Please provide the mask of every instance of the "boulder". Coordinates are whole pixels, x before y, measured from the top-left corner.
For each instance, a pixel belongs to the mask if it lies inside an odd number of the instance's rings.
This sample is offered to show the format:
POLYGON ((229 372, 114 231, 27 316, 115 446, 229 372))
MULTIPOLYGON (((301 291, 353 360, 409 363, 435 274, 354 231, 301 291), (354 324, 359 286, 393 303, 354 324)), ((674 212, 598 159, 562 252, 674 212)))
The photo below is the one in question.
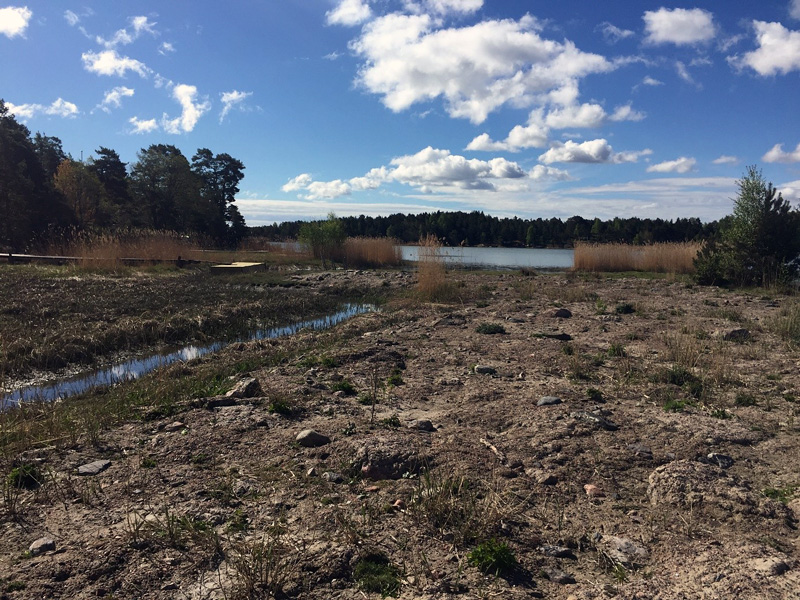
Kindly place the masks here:
POLYGON ((319 447, 330 443, 331 442, 330 438, 311 429, 307 429, 300 432, 296 437, 296 442, 304 447, 319 447))
POLYGON ((112 461, 106 460, 98 460, 79 466, 77 471, 78 475, 85 476, 93 476, 98 474, 110 467, 112 461))

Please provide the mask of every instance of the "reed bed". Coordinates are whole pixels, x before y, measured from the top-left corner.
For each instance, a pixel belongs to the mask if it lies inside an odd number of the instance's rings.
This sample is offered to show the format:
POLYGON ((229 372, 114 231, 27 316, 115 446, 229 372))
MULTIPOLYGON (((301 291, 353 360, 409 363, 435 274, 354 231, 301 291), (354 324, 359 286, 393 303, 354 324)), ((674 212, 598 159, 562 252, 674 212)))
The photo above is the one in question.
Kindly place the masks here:
POLYGON ((447 301, 452 299, 455 291, 454 285, 447 281, 447 276, 441 242, 434 235, 430 234, 426 237, 421 239, 418 249, 417 276, 417 291, 421 299, 428 301, 447 301))
POLYGON ((606 244, 577 243, 574 250, 574 269, 595 272, 611 272, 636 271, 679 274, 686 274, 694 272, 694 260, 703 244, 695 242, 686 243, 660 243, 642 246, 618 243, 606 244))
POLYGON ((353 237, 347 239, 341 249, 340 256, 335 256, 336 260, 340 260, 349 267, 376 267, 399 266, 402 261, 402 252, 394 238, 358 237, 353 237))

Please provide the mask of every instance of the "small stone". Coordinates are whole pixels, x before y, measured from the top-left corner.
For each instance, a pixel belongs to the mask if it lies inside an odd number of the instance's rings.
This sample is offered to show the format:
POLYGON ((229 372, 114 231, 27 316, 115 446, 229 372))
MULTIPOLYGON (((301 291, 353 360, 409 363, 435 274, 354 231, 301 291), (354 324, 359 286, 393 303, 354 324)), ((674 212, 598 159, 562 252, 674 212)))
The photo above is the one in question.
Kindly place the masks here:
POLYGON ((548 406, 561 404, 562 400, 558 397, 552 396, 542 396, 537 403, 537 406, 548 406))
POLYGON ((309 477, 313 477, 317 475, 317 472, 316 467, 312 467, 307 470, 306 475, 309 477))
POLYGON ((584 487, 585 492, 590 499, 601 498, 605 497, 605 493, 597 486, 593 484, 585 484, 584 487))
POLYGON ((633 444, 628 444, 627 448, 634 454, 643 458, 649 459, 653 459, 652 450, 649 446, 641 443, 631 443, 633 444))
POLYGON ((497 373, 497 370, 493 367, 486 365, 476 365, 474 369, 476 374, 480 374, 493 375, 497 373))
POLYGON ((631 565, 640 564, 648 558, 648 550, 629 539, 624 537, 609 536, 601 538, 608 556, 615 561, 624 565, 631 565))
POLYGON ((426 432, 432 432, 437 431, 430 420, 418 419, 420 420, 413 420, 408 423, 408 428, 426 432))
POLYGON ((379 491, 380 491, 380 487, 376 485, 372 485, 374 486, 369 486, 365 488, 365 492, 370 493, 375 493, 379 491))
POLYGON ((704 463, 717 466, 723 469, 727 469, 734 465, 734 460, 732 457, 722 454, 712 452, 705 457, 701 458, 700 461, 704 463))
POLYGON ((45 536, 34 541, 29 547, 29 551, 33 557, 49 551, 54 551, 56 547, 55 541, 51 538, 45 536))
POLYGON ((182 429, 187 426, 182 422, 180 421, 176 421, 164 427, 165 432, 173 432, 178 431, 182 429))
POLYGON ((616 424, 602 416, 593 412, 581 411, 577 411, 570 414, 571 417, 596 425, 608 431, 615 431, 619 428, 616 424))
POLYGON ((545 473, 536 478, 537 484, 550 486, 554 485, 558 482, 558 478, 554 475, 550 473, 545 473))
POLYGON ((538 551, 546 556, 557 558, 576 558, 570 548, 555 545, 543 544, 537 548, 538 551))
POLYGON ((406 505, 405 501, 401 499, 397 499, 393 504, 392 507, 397 510, 401 510, 405 509, 406 505))
POLYGON ((240 398, 250 398, 264 395, 262 389, 257 379, 251 377, 247 377, 237 382, 232 389, 225 394, 227 397, 240 398))
POLYGON ((552 582, 560 584, 574 584, 575 580, 573 576, 558 568, 545 566, 542 569, 543 574, 552 582))
POLYGON ((98 460, 79 466, 77 471, 78 475, 87 476, 93 476, 98 474, 110 467, 112 461, 106 460, 98 460))
POLYGON ((339 473, 330 471, 323 473, 322 478, 329 482, 334 483, 341 483, 344 481, 344 477, 339 473))
POLYGON ((567 319, 572 317, 571 311, 565 308, 559 308, 552 312, 552 317, 556 318, 567 319))
POLYGON ((325 445, 331 442, 330 438, 311 429, 307 429, 302 431, 297 435, 296 440, 297 443, 304 447, 317 447, 325 445))

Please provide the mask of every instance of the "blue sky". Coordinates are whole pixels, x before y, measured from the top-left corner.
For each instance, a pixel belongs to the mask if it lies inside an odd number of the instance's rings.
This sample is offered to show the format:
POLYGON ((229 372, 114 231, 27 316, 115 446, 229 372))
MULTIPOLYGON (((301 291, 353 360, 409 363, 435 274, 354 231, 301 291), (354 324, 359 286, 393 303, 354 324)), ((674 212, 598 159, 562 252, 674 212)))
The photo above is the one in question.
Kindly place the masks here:
POLYGON ((737 178, 753 163, 795 204, 800 198, 800 0, 691 2, 687 3, 506 0, 193 0, 111 2, 96 0, 7 4, 0 0, 0 96, 31 130, 59 137, 72 157, 89 157, 101 145, 117 150, 125 163, 135 162, 137 151, 155 143, 175 144, 190 158, 201 146, 239 158, 247 166, 237 204, 250 225, 324 216, 477 209, 496 216, 545 217, 698 217, 709 221, 730 213, 737 178))

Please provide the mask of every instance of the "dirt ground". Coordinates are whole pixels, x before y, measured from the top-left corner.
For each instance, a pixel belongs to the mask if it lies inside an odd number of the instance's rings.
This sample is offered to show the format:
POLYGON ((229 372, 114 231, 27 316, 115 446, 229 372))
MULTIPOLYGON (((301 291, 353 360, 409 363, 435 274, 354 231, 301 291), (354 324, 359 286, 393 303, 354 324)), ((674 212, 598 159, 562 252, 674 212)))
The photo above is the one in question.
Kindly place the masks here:
MULTIPOLYGON (((670 279, 579 277, 563 274, 455 273, 463 298, 448 304, 429 304, 406 296, 327 331, 230 347, 225 354, 283 353, 280 364, 230 380, 231 396, 189 400, 169 418, 129 422, 102 434, 100 443, 30 451, 18 461, 36 466, 40 485, 22 489, 6 484, 0 523, 0 598, 250 598, 273 597, 349 599, 395 595, 401 598, 750 599, 800 599, 800 403, 800 354, 773 332, 793 299, 700 287, 670 279), (95 474, 79 475, 79 467, 95 462, 95 474), (369 579, 365 565, 381 575, 369 579)), ((311 286, 342 285, 343 279, 410 289, 412 273, 336 272, 323 279, 302 275, 311 286)), ((217 359, 212 357, 170 371, 181 378, 217 359)))

